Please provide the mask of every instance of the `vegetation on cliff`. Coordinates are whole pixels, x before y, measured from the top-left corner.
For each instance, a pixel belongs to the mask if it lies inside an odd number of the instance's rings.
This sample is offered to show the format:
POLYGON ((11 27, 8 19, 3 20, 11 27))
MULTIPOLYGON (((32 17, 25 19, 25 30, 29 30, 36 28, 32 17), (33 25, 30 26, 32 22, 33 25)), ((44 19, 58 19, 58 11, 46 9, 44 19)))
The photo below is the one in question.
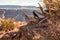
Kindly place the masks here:
MULTIPOLYGON (((60 1, 59 0, 44 0, 44 3, 45 3, 47 10, 43 10, 39 3, 39 4, 40 7, 39 7, 42 12, 42 14, 41 15, 44 16, 44 18, 41 18, 37 15, 37 13, 33 12, 34 17, 33 18, 28 17, 27 15, 24 15, 30 21, 26 24, 24 26, 18 26, 19 28, 18 28, 19 30, 18 31, 13 31, 6 34, 3 37, 1 37, 1 40, 60 40, 60 15, 59 14, 60 14, 60 3, 59 3, 60 1), (7 36, 7 35, 9 35, 7 36)), ((6 25, 4 24, 5 23, 5 20, 3 24, 6 25)), ((14 28, 14 25, 13 25, 13 28, 14 28)), ((9 28, 8 29, 9 30, 9 28)), ((40 14, 39 15, 40 15, 40 14)), ((12 22, 13 23, 13 22, 12 22)), ((4 27, 4 26, 3 27, 4 27)), ((6 26, 7 27, 7 26, 6 26)), ((9 26, 10 27, 10 26, 9 26)), ((12 28, 11 28, 12 29, 12 28)))

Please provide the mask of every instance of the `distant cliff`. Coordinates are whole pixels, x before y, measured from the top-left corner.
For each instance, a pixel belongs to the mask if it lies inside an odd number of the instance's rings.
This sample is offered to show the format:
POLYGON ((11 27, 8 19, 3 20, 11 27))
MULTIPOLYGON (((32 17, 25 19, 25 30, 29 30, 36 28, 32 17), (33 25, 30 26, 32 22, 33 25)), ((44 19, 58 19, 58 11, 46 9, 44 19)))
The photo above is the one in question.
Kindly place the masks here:
POLYGON ((24 18, 23 14, 27 14, 29 17, 33 17, 33 12, 32 14, 33 10, 41 12, 40 9, 34 6, 22 6, 10 5, 0 5, 0 17, 4 17, 3 16, 6 18, 13 18, 17 21, 25 21, 25 16, 24 18), (16 11, 16 9, 17 9, 17 10, 16 11))
POLYGON ((23 8, 21 7, 28 8, 37 8, 34 6, 24 6, 12 5, 0 5, 0 8, 23 8))

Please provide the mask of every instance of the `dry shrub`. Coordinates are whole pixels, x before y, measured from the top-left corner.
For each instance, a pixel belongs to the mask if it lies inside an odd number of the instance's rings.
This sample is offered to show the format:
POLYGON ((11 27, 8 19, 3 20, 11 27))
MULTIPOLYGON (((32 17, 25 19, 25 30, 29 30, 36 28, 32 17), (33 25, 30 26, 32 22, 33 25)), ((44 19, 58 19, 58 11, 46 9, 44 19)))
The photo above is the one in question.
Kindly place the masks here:
POLYGON ((9 31, 14 29, 14 23, 13 25, 14 21, 10 18, 6 19, 5 18, 1 18, 0 21, 1 22, 0 25, 0 31, 9 31))
POLYGON ((60 10, 60 0, 44 0, 44 2, 47 8, 53 10, 60 10))
MULTIPOLYGON (((19 39, 24 40, 60 40, 60 14, 59 16, 60 12, 60 2, 59 4, 60 1, 58 0, 44 0, 44 2, 46 6, 47 10, 45 10, 43 11, 40 5, 39 9, 40 8, 42 12, 42 15, 44 15, 44 18, 39 18, 39 19, 38 23, 37 21, 33 24, 31 24, 31 21, 29 22, 30 24, 25 25, 27 26, 23 26, 20 28, 21 38, 19 39)), ((30 19, 34 21, 33 22, 35 21, 32 19, 30 19)), ((38 20, 37 18, 36 20, 38 20)), ((35 18, 34 17, 34 19, 35 19, 35 18)))
MULTIPOLYGON (((36 16, 35 14, 34 16, 33 19, 32 18, 28 18, 30 21, 27 23, 27 25, 22 26, 19 28, 19 30, 15 36, 12 35, 11 40, 15 40, 16 37, 16 40, 60 40, 60 19, 59 18, 60 18, 59 12, 60 13, 59 7, 56 7, 58 3, 59 4, 58 6, 60 5, 58 0, 55 0, 53 1, 53 0, 51 0, 49 1, 49 0, 45 0, 45 3, 48 10, 45 10, 43 11, 42 8, 40 7, 41 11, 42 11, 42 14, 44 16, 44 18, 39 18, 37 17, 38 15, 36 16), (54 7, 50 5, 50 1, 52 1, 52 3, 53 3, 54 7), (47 1, 49 2, 47 3, 47 1), (57 4, 55 5, 55 3, 57 4), (33 21, 31 21, 32 19, 33 21), (50 8, 50 7, 52 7, 50 8), (37 20, 35 21, 35 20, 37 20), (58 2, 57 1, 58 1, 58 2), (47 3, 47 4, 46 4, 47 3), (58 14, 57 13, 58 13, 58 14), (37 18, 36 17, 37 17, 37 18), (33 19, 34 19, 34 20, 33 19), (33 23, 32 23, 33 22, 33 23)), ((18 23, 19 24, 19 23, 18 23)), ((11 33, 10 33, 11 34, 11 33)), ((7 40, 7 39, 6 40, 7 40)))
POLYGON ((18 21, 20 22, 15 22, 13 19, 9 18, 8 19, 4 18, 0 18, 0 40, 20 40, 20 36, 19 38, 20 35, 19 30, 20 32, 19 28, 24 25, 28 25, 27 24, 26 22, 22 22, 18 21))

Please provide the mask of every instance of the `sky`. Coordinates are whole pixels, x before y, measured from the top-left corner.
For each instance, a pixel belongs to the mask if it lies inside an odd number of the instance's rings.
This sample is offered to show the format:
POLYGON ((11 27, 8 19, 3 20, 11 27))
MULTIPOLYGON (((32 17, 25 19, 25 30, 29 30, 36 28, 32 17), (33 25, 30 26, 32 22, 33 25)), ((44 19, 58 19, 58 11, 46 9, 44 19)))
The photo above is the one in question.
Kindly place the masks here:
POLYGON ((43 0, 0 0, 0 5, 15 5, 26 6, 38 6, 38 4, 36 4, 40 1, 41 2, 43 0))

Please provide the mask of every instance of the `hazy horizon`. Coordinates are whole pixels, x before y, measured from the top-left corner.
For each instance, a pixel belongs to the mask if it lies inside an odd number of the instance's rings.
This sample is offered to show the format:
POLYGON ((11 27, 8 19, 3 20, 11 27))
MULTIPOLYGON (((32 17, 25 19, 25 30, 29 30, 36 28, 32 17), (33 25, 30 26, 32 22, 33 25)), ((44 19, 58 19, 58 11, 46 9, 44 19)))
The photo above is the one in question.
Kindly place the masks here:
POLYGON ((0 0, 0 5, 15 5, 26 6, 38 6, 38 2, 43 0, 0 0))

